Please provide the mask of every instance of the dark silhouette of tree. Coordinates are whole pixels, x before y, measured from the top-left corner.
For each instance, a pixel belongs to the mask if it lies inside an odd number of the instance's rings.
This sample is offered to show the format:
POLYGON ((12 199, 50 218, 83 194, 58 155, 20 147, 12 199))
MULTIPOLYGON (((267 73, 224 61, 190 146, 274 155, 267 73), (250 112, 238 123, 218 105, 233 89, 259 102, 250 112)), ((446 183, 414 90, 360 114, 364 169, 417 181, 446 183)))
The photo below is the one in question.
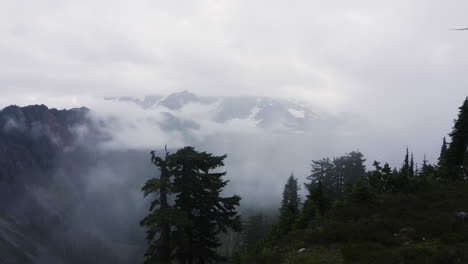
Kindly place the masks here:
POLYGON ((188 225, 178 227, 175 232, 177 244, 175 255, 180 263, 185 264, 215 262, 224 259, 215 252, 215 248, 220 246, 218 235, 221 232, 227 232, 229 227, 235 231, 241 231, 241 225, 240 217, 235 208, 239 203, 241 198, 236 195, 229 197, 221 197, 220 194, 228 182, 222 178, 226 175, 226 172, 213 172, 211 171, 223 166, 226 155, 217 156, 204 152, 198 152, 192 147, 186 147, 173 154, 170 160, 170 164, 171 172, 174 178, 174 193, 176 193, 175 203, 174 207, 188 215, 189 223, 188 225))
POLYGON ((157 156, 153 150, 151 153, 151 161, 160 171, 160 177, 151 179, 146 182, 142 189, 145 196, 152 194, 156 197, 152 202, 150 206, 150 214, 140 221, 140 225, 147 227, 147 238, 149 246, 145 254, 145 263, 160 263, 167 264, 171 263, 171 228, 182 224, 187 221, 183 213, 169 206, 168 201, 168 196, 173 188, 170 178, 171 177, 168 165, 170 155, 167 150, 164 159, 157 156))
POLYGON ((227 232, 229 228, 235 231, 241 231, 241 222, 235 207, 239 205, 240 197, 236 195, 231 197, 221 197, 220 194, 228 182, 222 179, 227 172, 210 172, 224 165, 223 161, 227 155, 217 156, 204 152, 198 152, 192 147, 186 147, 172 154, 167 153, 164 159, 156 156, 155 152, 151 152, 151 159, 161 172, 160 177, 151 179, 146 182, 142 189, 145 195, 153 194, 156 198, 150 205, 150 214, 139 223, 147 228, 147 238, 149 246, 145 254, 145 263, 170 263, 175 258, 182 264, 199 264, 219 261, 224 259, 216 253, 215 249, 220 246, 218 235, 221 232, 227 232), (175 199, 171 206, 168 201, 169 195, 175 199))
POLYGON ((412 152, 411 155, 409 167, 409 177, 411 178, 415 176, 415 166, 413 154, 412 152))
POLYGON ((357 181, 357 182, 353 187, 350 193, 349 192, 349 197, 350 201, 355 202, 353 203, 364 204, 374 202, 376 197, 376 193, 374 189, 362 179, 361 179, 357 181))
POLYGON ((369 171, 367 174, 367 183, 371 186, 378 192, 384 192, 387 183, 387 179, 384 174, 383 172, 383 168, 380 166, 380 162, 374 161, 373 163, 374 169, 373 171, 369 171))
POLYGON ((440 154, 438 160, 438 179, 442 181, 448 181, 449 175, 447 160, 447 143, 445 137, 444 137, 440 152, 440 154))
POLYGON ((301 201, 301 197, 299 196, 298 192, 300 189, 297 179, 296 178, 295 179, 293 174, 291 174, 287 181, 287 182, 284 187, 283 194, 282 202, 280 210, 281 214, 288 214, 290 213, 296 216, 299 211, 299 206, 301 201))
POLYGON ((409 178, 411 173, 410 172, 411 168, 410 170, 409 152, 408 148, 406 148, 406 153, 402 167, 400 171, 403 177, 409 178))
POLYGON ((326 211, 330 210, 331 204, 331 199, 327 197, 324 191, 322 182, 320 180, 310 191, 310 199, 313 203, 317 209, 320 214, 320 215, 324 215, 326 211))
POLYGON ((291 174, 286 183, 284 187, 283 194, 280 211, 280 227, 282 232, 287 232, 291 230, 300 210, 299 207, 301 202, 301 198, 298 193, 300 189, 297 179, 291 174))
POLYGON ((468 144, 468 96, 464 102, 462 106, 459 107, 459 111, 458 118, 454 122, 454 126, 452 132, 450 133, 451 141, 446 151, 446 164, 448 172, 449 180, 456 181, 460 180, 464 180, 467 178, 468 168, 468 156, 467 152, 468 144))
POLYGON ((365 175, 365 170, 363 154, 358 151, 353 151, 345 155, 334 159, 332 163, 329 158, 324 158, 320 160, 313 160, 311 164, 311 175, 306 178, 311 182, 306 184, 306 188, 313 189, 318 182, 322 182, 323 190, 327 196, 333 199, 337 199, 342 198, 347 188, 351 187, 357 180, 365 175))
POLYGON ((428 163, 425 154, 424 157, 422 165, 420 172, 418 176, 424 180, 427 181, 431 181, 437 178, 437 171, 436 167, 428 163))

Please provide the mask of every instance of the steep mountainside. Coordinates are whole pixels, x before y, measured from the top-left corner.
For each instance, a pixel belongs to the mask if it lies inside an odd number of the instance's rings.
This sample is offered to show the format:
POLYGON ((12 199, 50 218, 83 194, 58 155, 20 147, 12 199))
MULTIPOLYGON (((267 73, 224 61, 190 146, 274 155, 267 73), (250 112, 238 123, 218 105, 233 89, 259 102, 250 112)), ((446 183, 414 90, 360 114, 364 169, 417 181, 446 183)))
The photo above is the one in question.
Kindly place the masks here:
POLYGON ((0 263, 106 263, 115 262, 119 260, 101 236, 93 230, 98 225, 90 212, 83 190, 85 166, 92 163, 81 146, 75 129, 84 126, 91 130, 91 123, 86 117, 88 110, 84 108, 68 110, 48 109, 44 104, 24 107, 10 106, 0 111, 0 263))
POLYGON ((0 112, 0 181, 13 181, 15 176, 27 172, 28 170, 44 172, 53 168, 55 159, 62 153, 72 150, 76 144, 75 139, 70 128, 82 125, 86 122, 86 113, 89 111, 85 108, 66 110, 48 109, 44 104, 24 107, 12 106, 7 107, 0 112))

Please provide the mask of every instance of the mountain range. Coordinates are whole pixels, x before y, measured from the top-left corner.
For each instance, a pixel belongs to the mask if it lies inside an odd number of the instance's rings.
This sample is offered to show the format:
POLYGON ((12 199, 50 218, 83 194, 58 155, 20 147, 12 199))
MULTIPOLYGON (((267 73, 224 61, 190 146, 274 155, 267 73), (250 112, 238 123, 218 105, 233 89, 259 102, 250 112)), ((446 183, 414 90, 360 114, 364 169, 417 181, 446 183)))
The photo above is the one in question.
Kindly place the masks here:
MULTIPOLYGON (((106 100, 135 104, 146 110, 158 110, 167 114, 168 118, 168 123, 173 123, 180 122, 180 116, 191 116, 189 112, 195 106, 200 106, 200 108, 207 109, 210 120, 219 123, 225 123, 234 120, 252 120, 258 127, 271 128, 281 126, 292 129, 305 131, 322 124, 326 122, 331 124, 336 117, 321 113, 310 105, 305 103, 292 100, 278 99, 269 97, 253 96, 198 96, 187 91, 177 92, 166 96, 147 96, 140 98, 126 96, 122 97, 107 97, 106 100)), ((196 120, 191 120, 190 126, 196 126, 196 120)))
MULTIPOLYGON (((140 189, 146 180, 158 174, 149 161, 148 148, 137 149, 124 145, 111 149, 102 148, 102 144, 115 141, 123 127, 113 126, 120 116, 109 119, 90 109, 84 107, 67 110, 59 110, 40 105, 19 107, 12 105, 0 110, 0 263, 133 263, 141 261, 145 245, 143 230, 139 228, 138 222, 147 210, 148 202, 143 199, 140 189)), ((258 177, 260 172, 270 175, 276 174, 283 158, 274 152, 285 154, 276 137, 268 139, 276 131, 297 133, 314 131, 316 135, 341 123, 339 118, 324 115, 299 102, 262 97, 243 96, 231 97, 203 97, 184 91, 166 96, 148 96, 141 99, 130 97, 107 97, 107 101, 124 107, 130 105, 137 107, 151 115, 159 115, 158 119, 147 121, 165 133, 157 138, 182 132, 184 143, 229 152, 230 158, 227 166, 234 180, 230 192, 244 191, 248 201, 248 193, 263 195, 257 191, 258 184, 276 184, 270 179, 266 180, 258 177), (196 138, 192 132, 203 131, 208 123, 242 130, 242 122, 252 125, 259 131, 254 138, 219 132, 216 137, 196 138), (252 154, 257 154, 257 165, 250 162, 247 157, 252 154), (282 151, 272 151, 271 146, 272 141, 282 151), (263 164, 272 164, 267 170, 263 164)), ((139 140, 139 135, 131 132, 129 141, 139 140)), ((300 139, 293 144, 304 145, 300 139)), ((285 141, 284 145, 293 146, 290 141, 285 141)))

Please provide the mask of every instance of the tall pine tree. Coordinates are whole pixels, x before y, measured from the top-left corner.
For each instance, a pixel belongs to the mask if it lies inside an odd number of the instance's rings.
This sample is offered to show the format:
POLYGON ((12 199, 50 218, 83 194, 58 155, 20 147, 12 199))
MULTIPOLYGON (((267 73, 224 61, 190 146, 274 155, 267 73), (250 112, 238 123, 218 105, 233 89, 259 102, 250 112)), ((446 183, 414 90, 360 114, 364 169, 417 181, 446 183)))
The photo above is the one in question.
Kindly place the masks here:
POLYGON ((467 151, 468 147, 468 96, 461 107, 459 107, 459 111, 458 118, 455 120, 453 129, 450 134, 451 140, 447 149, 446 158, 449 180, 464 180, 467 178, 468 170, 468 155, 467 151))
POLYGON ((152 162, 157 166, 161 173, 159 178, 153 178, 147 181, 142 189, 145 195, 154 194, 155 198, 150 207, 150 214, 139 223, 147 228, 147 238, 149 245, 145 255, 145 264, 159 263, 170 264, 174 258, 181 264, 199 264, 215 262, 222 260, 215 250, 220 244, 218 236, 219 232, 226 232, 230 229, 240 232, 241 224, 240 217, 237 213, 235 207, 239 205, 240 197, 236 195, 229 197, 222 197, 220 194, 228 182, 222 178, 227 172, 211 172, 224 165, 226 155, 217 156, 204 152, 198 152, 192 147, 186 147, 172 154, 166 153, 165 159, 158 157, 152 152, 152 162), (169 196, 175 199, 171 206, 169 203, 169 196))
POLYGON ((401 173, 403 177, 408 178, 409 178, 410 174, 410 168, 409 153, 408 146, 406 149, 406 153, 403 164, 401 169, 401 173))
POLYGON ((415 166, 413 154, 412 152, 411 155, 409 169, 409 177, 411 178, 415 176, 415 166))
POLYGON ((211 171, 224 166, 224 160, 227 156, 217 156, 204 152, 198 152, 192 147, 186 147, 175 152, 170 160, 170 165, 174 179, 174 191, 176 194, 175 203, 175 207, 188 215, 190 225, 180 226, 176 229, 175 234, 179 243, 175 253, 176 257, 180 263, 185 264, 214 262, 222 260, 222 257, 217 254, 215 249, 220 246, 218 235, 221 232, 227 232, 229 227, 235 231, 240 231, 241 227, 240 217, 234 208, 239 205, 240 197, 236 195, 229 197, 221 197, 221 192, 229 181, 223 179, 227 172, 215 172, 211 171))
POLYGON ((438 179, 444 181, 448 181, 449 179, 449 171, 447 161, 447 143, 445 138, 444 136, 441 148, 440 153, 438 160, 438 179))
POLYGON ((295 178, 293 174, 291 174, 286 183, 284 187, 281 207, 280 209, 281 217, 288 217, 292 216, 295 217, 299 212, 299 207, 301 202, 301 198, 298 193, 300 189, 297 179, 295 178))
POLYGON ((183 212, 169 206, 168 198, 173 188, 170 177, 171 177, 168 165, 171 156, 166 150, 165 158, 157 157, 154 151, 151 152, 151 162, 160 170, 160 177, 151 179, 146 182, 142 189, 145 196, 152 194, 155 198, 150 205, 150 214, 140 221, 140 225, 147 227, 146 236, 149 245, 145 255, 145 264, 158 263, 167 264, 171 263, 172 242, 171 237, 171 228, 182 225, 188 221, 183 212))

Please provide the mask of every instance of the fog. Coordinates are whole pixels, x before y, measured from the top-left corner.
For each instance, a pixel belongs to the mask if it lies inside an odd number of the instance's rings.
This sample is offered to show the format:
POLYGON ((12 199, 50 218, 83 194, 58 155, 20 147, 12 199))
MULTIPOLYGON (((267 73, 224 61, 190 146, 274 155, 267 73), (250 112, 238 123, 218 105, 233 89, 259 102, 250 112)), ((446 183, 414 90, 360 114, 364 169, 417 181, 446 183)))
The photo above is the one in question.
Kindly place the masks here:
MULTIPOLYGON (((224 168, 228 173, 227 177, 230 181, 226 193, 236 193, 243 197, 242 204, 272 207, 279 205, 281 191, 287 177, 292 173, 304 183, 309 174, 311 160, 319 159, 323 157, 336 157, 354 150, 361 150, 367 160, 366 164, 369 169, 373 161, 389 162, 393 167, 400 167, 407 147, 414 153, 416 163, 421 164, 424 154, 432 163, 437 160, 441 140, 446 134, 427 131, 416 136, 410 129, 407 134, 383 127, 376 123, 366 119, 357 113, 329 113, 324 109, 309 103, 307 107, 314 116, 306 128, 289 127, 280 117, 268 126, 260 126, 257 121, 251 117, 241 118, 237 117, 221 122, 216 119, 221 110, 225 111, 221 102, 232 97, 207 97, 208 104, 203 102, 203 97, 197 97, 201 101, 185 103, 180 109, 170 109, 164 106, 156 105, 145 109, 134 102, 127 101, 96 99, 91 105, 90 117, 104 136, 97 146, 99 151, 137 151, 143 154, 144 160, 133 160, 130 162, 149 163, 149 151, 154 150, 162 150, 166 144, 171 151, 189 145, 194 146, 200 151, 206 151, 218 155, 229 154, 224 168)), ((137 179, 135 175, 127 171, 118 172, 113 176, 104 170, 104 176, 99 176, 100 181, 124 182, 129 178, 137 179)), ((236 102, 245 101, 247 97, 241 97, 236 102)), ((425 125, 421 122, 421 132, 425 125)), ((281 99, 268 99, 281 102, 281 99)), ((449 132, 450 126, 444 129, 449 132)), ((234 116, 240 112, 234 111, 234 116)), ((121 161, 126 164, 131 161, 121 161)), ((144 178, 149 175, 139 175, 144 178)), ((453 117, 446 117, 450 121, 453 117)), ((91 184, 96 185, 92 179, 91 184)))
MULTIPOLYGON (((53 175, 58 185, 40 187, 32 194, 50 201, 60 200, 63 186, 78 184, 77 193, 71 192, 62 197, 79 197, 80 202, 67 219, 80 227, 69 236, 82 232, 88 224, 97 236, 113 236, 119 228, 127 234, 113 238, 122 247, 137 254, 139 249, 129 249, 127 243, 141 243, 144 233, 137 225, 148 205, 140 190, 145 180, 157 175, 157 170, 151 165, 149 151, 156 150, 160 155, 166 144, 171 152, 188 145, 218 155, 228 154, 225 165, 229 182, 224 194, 240 194, 242 208, 278 208, 283 184, 292 172, 303 184, 309 174, 311 160, 342 155, 353 150, 362 151, 369 169, 373 161, 389 162, 392 167, 400 167, 407 147, 413 152, 416 164, 421 164, 424 156, 432 163, 437 161, 442 139, 450 131, 459 106, 467 95, 468 31, 453 31, 448 29, 468 26, 466 15, 468 2, 459 0, 447 2, 432 0, 377 2, 368 0, 348 1, 216 1, 210 0, 169 2, 161 1, 93 1, 67 2, 54 0, 36 1, 17 0, 3 3, 0 12, 0 93, 0 106, 42 104, 57 108, 88 107, 90 124, 70 127, 77 143, 63 155, 78 155, 80 168, 70 166, 70 160, 62 159, 53 175), (194 93, 200 100, 186 102, 175 108, 158 105, 143 107, 134 102, 149 96, 161 98, 184 90, 194 93), (127 95, 134 101, 115 99, 127 95)), ((21 120, 8 120, 2 131, 21 129, 21 120)), ((26 199, 17 202, 19 210, 30 200, 26 199)))

